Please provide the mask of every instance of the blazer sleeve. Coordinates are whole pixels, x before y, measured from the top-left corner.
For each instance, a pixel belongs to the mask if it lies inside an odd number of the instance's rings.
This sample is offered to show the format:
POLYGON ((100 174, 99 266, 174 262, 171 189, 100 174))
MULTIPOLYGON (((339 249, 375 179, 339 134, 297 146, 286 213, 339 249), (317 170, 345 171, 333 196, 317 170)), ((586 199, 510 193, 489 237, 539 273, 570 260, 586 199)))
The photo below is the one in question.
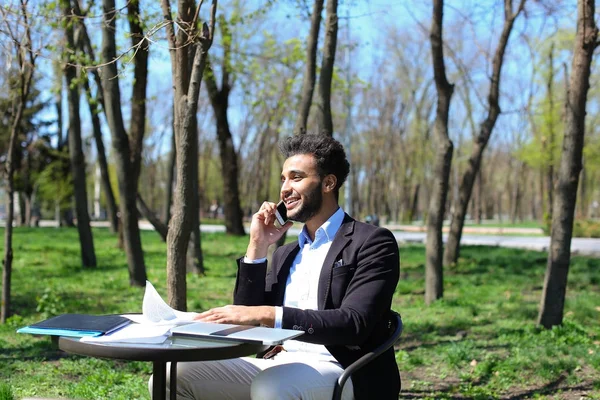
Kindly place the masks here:
POLYGON ((267 262, 252 264, 247 264, 243 262, 243 257, 237 260, 238 269, 234 291, 233 301, 235 305, 242 305, 251 306, 264 305, 266 296, 265 291, 266 284, 265 279, 267 268, 267 262))
MULTIPOLYGON (((284 306, 282 328, 304 330, 306 333, 297 339, 312 343, 327 345, 361 345, 369 338, 376 326, 380 326, 391 307, 391 302, 399 277, 399 251, 397 243, 392 233, 386 229, 377 228, 355 249, 352 264, 344 267, 355 270, 348 283, 339 307, 331 309, 319 310, 303 310, 284 306)), ((336 268, 332 268, 332 275, 336 275, 336 268)))

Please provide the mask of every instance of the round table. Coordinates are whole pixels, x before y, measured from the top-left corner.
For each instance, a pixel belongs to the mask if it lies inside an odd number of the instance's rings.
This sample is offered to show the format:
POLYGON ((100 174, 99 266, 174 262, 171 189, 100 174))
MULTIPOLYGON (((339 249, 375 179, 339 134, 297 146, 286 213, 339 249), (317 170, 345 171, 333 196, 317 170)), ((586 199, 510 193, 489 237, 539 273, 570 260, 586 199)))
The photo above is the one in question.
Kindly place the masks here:
POLYGON ((101 358, 141 361, 153 361, 153 385, 152 400, 166 399, 166 364, 171 361, 170 378, 170 399, 176 399, 176 368, 177 362, 218 360, 253 355, 265 350, 269 347, 261 344, 204 340, 200 339, 186 340, 184 344, 174 343, 170 337, 163 344, 119 343, 105 343, 81 342, 78 338, 59 337, 58 346, 61 350, 75 354, 101 358))

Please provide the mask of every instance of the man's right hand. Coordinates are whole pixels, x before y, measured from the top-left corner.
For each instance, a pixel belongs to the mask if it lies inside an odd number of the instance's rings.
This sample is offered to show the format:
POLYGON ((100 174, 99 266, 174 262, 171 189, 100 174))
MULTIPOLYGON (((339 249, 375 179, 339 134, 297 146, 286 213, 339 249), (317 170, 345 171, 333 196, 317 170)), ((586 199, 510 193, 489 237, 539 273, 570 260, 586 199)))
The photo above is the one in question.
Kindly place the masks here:
POLYGON ((250 239, 246 255, 246 257, 253 260, 267 257, 268 247, 278 241, 283 235, 293 224, 290 220, 282 227, 275 227, 275 218, 276 204, 271 202, 264 202, 258 212, 253 215, 250 230, 250 239))

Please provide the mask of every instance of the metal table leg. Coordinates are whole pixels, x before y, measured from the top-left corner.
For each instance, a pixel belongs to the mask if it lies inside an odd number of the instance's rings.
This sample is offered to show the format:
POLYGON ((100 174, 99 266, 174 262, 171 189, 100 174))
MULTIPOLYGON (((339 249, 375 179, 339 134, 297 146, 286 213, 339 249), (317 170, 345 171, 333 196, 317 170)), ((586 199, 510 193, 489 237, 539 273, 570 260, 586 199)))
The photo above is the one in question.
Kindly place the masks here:
POLYGON ((166 400, 166 362, 158 361, 153 361, 153 375, 152 396, 152 400, 166 400))
POLYGON ((170 400, 176 400, 177 392, 177 362, 171 362, 170 367, 170 400))

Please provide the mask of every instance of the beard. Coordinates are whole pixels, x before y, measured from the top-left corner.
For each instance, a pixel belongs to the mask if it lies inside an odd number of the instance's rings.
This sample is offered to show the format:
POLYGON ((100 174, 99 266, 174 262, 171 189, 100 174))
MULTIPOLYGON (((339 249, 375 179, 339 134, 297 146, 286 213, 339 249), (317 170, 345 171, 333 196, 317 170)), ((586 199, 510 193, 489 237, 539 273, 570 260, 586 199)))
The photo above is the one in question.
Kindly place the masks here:
POLYGON ((304 223, 310 219, 318 213, 322 205, 323 195, 321 189, 322 182, 319 181, 314 188, 309 191, 305 196, 299 209, 295 210, 294 214, 288 214, 288 218, 293 221, 304 223))

